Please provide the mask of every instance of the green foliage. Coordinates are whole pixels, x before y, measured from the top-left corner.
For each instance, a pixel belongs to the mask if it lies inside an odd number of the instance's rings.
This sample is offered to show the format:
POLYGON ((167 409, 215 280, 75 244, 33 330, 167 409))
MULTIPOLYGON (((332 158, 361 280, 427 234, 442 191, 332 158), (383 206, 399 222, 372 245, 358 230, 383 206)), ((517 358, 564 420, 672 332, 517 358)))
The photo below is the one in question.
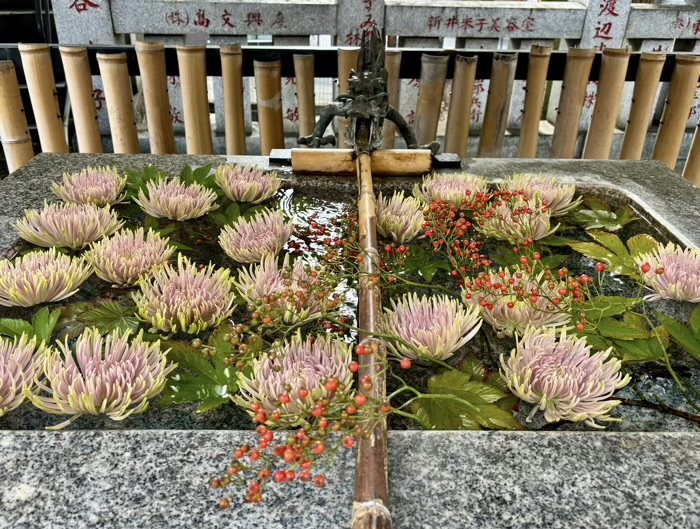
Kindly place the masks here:
POLYGON ((24 320, 5 318, 0 319, 0 334, 12 338, 18 337, 26 333, 30 338, 35 337, 40 341, 49 343, 57 323, 61 314, 61 309, 56 309, 51 311, 46 307, 44 307, 34 314, 31 323, 24 320))
POLYGON ((220 190, 216 184, 215 179, 214 172, 212 172, 212 165, 209 164, 192 170, 191 166, 186 166, 181 172, 180 177, 180 181, 189 186, 196 183, 210 189, 220 192, 220 190))
POLYGON ((114 301, 104 300, 96 302, 77 302, 65 306, 58 321, 57 328, 59 339, 72 339, 78 337, 87 327, 96 327, 103 335, 118 329, 121 333, 130 330, 135 333, 139 326, 139 321, 135 315, 136 307, 126 307, 114 301))
POLYGON ((678 344, 681 348, 693 356, 695 359, 700 360, 700 332, 698 332, 698 320, 700 317, 697 306, 692 313, 687 326, 682 323, 675 320, 660 313, 655 312, 656 317, 670 335, 674 342, 678 344))
POLYGON ((626 246, 617 235, 601 231, 592 230, 587 233, 599 244, 592 242, 572 242, 568 245, 576 251, 592 259, 605 263, 609 272, 626 275, 635 278, 639 277, 640 273, 634 259, 638 254, 650 251, 657 243, 652 237, 646 234, 637 235, 629 239, 626 246))
POLYGON ((139 195, 139 191, 143 190, 146 194, 146 184, 151 181, 162 177, 166 177, 167 173, 159 171, 155 166, 148 166, 142 171, 134 170, 126 171, 127 181, 125 195, 127 200, 131 200, 139 195))
POLYGON ((595 323, 604 318, 611 316, 621 315, 641 302, 642 298, 627 298, 612 296, 598 296, 590 299, 581 304, 580 308, 584 313, 586 321, 595 323))
POLYGON ((410 274, 419 274, 425 279, 426 283, 431 283, 434 276, 438 270, 444 270, 450 272, 452 268, 448 259, 439 255, 435 255, 428 250, 416 245, 412 245, 409 250, 409 255, 406 259, 404 271, 410 274))
POLYGON ((568 215, 567 219, 571 222, 582 226, 588 230, 596 229, 610 231, 618 231, 627 224, 639 219, 634 214, 633 210, 628 206, 624 206, 613 212, 611 206, 607 203, 597 199, 587 198, 579 208, 574 212, 568 215))

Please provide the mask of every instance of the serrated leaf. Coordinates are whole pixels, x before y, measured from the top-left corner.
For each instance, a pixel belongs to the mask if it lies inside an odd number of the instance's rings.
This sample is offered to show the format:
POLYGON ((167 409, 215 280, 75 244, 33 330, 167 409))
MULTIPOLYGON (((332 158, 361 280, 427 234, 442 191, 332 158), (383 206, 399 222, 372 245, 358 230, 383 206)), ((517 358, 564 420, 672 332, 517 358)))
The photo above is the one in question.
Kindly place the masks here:
POLYGON ((570 247, 579 253, 597 261, 603 261, 611 267, 617 269, 617 274, 621 268, 621 265, 618 261, 617 257, 614 253, 602 246, 591 242, 579 242, 570 244, 570 247))
POLYGON ((469 376, 469 380, 473 380, 479 382, 483 381, 486 377, 487 372, 485 367, 481 361, 477 359, 474 355, 468 353, 459 364, 459 370, 469 376))
POLYGON ((486 404, 478 406, 480 414, 483 419, 479 421, 482 426, 496 429, 517 430, 522 430, 523 426, 519 423, 510 410, 505 410, 494 404, 486 404))
POLYGON ((620 238, 616 235, 604 231, 594 230, 590 230, 588 233, 593 239, 604 246, 611 251, 617 256, 623 258, 629 258, 629 252, 620 238))
POLYGON ((417 416, 424 428, 434 430, 481 430, 480 424, 469 415, 470 408, 458 401, 445 399, 417 398, 412 404, 412 410, 417 416))
POLYGON ((560 255, 557 254, 545 256, 541 258, 541 264, 550 269, 555 269, 560 267, 570 256, 564 255, 560 255))
POLYGON ((57 322, 61 314, 61 309, 50 311, 46 306, 35 313, 32 320, 32 326, 35 334, 39 340, 43 340, 44 342, 49 343, 57 322))
POLYGON ((663 357, 664 350, 656 337, 638 340, 617 340, 613 339, 614 348, 620 358, 626 363, 648 362, 658 360, 663 357))
POLYGON ((572 330, 571 333, 576 336, 586 338, 587 345, 590 345, 593 350, 598 351, 602 351, 607 349, 611 346, 606 340, 593 332, 580 331, 572 330))
POLYGON ((219 226, 223 226, 228 225, 229 221, 225 214, 217 211, 213 211, 215 212, 211 212, 207 215, 207 219, 219 226))
POLYGON ((585 314, 586 320, 595 323, 605 317, 618 315, 622 314, 642 301, 641 298, 627 298, 612 296, 597 296, 583 303, 580 307, 585 314))
POLYGON ((236 220, 241 214, 241 209, 239 203, 233 202, 225 209, 224 214, 228 222, 232 222, 236 220))
POLYGON ((700 339, 700 304, 696 305, 689 318, 689 322, 688 323, 689 327, 697 338, 700 339))
POLYGON ((554 247, 569 246, 573 243, 581 242, 576 240, 553 235, 542 239, 537 240, 538 245, 552 246, 554 247))
POLYGON ((2 318, 0 321, 0 334, 12 338, 21 336, 23 333, 27 334, 31 339, 35 334, 33 326, 27 321, 19 319, 2 318))
POLYGON ((449 261, 443 257, 432 253, 419 246, 411 246, 409 250, 409 254, 406 260, 404 271, 407 273, 412 274, 420 273, 427 283, 430 283, 438 270, 442 270, 451 271, 451 267, 449 261))
POLYGON ((609 231, 617 231, 627 224, 637 219, 632 211, 627 205, 614 212, 606 209, 580 209, 568 216, 569 220, 575 223, 583 226, 586 230, 597 229, 603 229, 609 231))
POLYGON ((682 323, 675 320, 660 313, 656 312, 655 313, 659 321, 668 332, 673 340, 675 342, 688 353, 698 360, 700 360, 700 341, 689 328, 682 323))
POLYGON ((443 394, 451 394, 474 405, 489 404, 493 403, 506 396, 505 392, 499 389, 482 382, 470 380, 470 375, 461 371, 449 370, 432 377, 428 380, 428 389, 430 393, 443 394))
POLYGON ((611 206, 606 202, 600 199, 592 197, 588 197, 584 199, 583 204, 587 206, 592 210, 597 211, 611 211, 611 206))
POLYGON ((652 252, 657 247, 658 243, 654 238, 647 234, 640 234, 632 237, 627 241, 627 246, 632 257, 635 257, 640 254, 652 252))
POLYGON ((629 312, 625 312, 623 315, 623 321, 629 326, 639 329, 643 330, 647 330, 647 323, 645 319, 640 315, 635 313, 629 312))
POLYGON ((86 327, 95 327, 104 335, 118 328, 122 332, 129 330, 135 332, 139 326, 139 322, 135 315, 135 307, 126 307, 114 301, 104 300, 96 302, 79 302, 64 306, 57 323, 58 339, 71 339, 77 337, 86 327))
POLYGON ((629 340, 649 338, 650 337, 649 332, 644 329, 640 329, 634 326, 627 325, 624 321, 620 321, 610 317, 605 317, 598 321, 595 325, 597 332, 601 335, 607 338, 613 338, 621 340, 629 340))

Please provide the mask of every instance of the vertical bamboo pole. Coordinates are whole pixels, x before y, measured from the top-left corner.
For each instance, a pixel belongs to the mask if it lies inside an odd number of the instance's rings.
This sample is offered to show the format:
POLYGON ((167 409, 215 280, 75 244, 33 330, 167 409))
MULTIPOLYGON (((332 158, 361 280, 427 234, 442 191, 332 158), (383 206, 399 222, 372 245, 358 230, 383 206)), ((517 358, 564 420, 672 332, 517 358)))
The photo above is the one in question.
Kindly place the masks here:
POLYGON ((656 95, 660 78, 666 57, 666 53, 654 53, 646 52, 641 54, 639 66, 635 83, 631 106, 620 155, 620 159, 640 160, 642 155, 648 129, 652 115, 656 95))
POLYGON ((187 154, 213 154, 213 144, 207 90, 206 67, 206 46, 176 46, 178 59, 184 114, 187 154))
POLYGON ((609 159, 612 145, 616 121, 624 86, 630 52, 630 48, 607 48, 603 51, 601 69, 597 90, 597 97, 585 143, 583 155, 583 159, 609 159))
POLYGON ((284 149, 284 137, 281 94, 281 61, 268 62, 254 61, 254 66, 257 96, 258 116, 260 135, 261 154, 265 156, 269 155, 272 149, 284 149))
POLYGON ((246 137, 243 90, 242 57, 241 45, 233 45, 221 46, 220 50, 222 65, 226 146, 226 153, 231 155, 235 154, 240 155, 246 155, 246 137))
POLYGON ((572 48, 568 51, 566 64, 552 142, 550 158, 573 158, 577 139, 582 111, 591 68, 595 53, 594 49, 572 48))
POLYGON ((108 113, 114 153, 139 153, 140 150, 134 112, 132 90, 127 63, 127 57, 125 53, 115 54, 97 54, 97 58, 104 88, 105 97, 108 113))
POLYGON ((696 88, 700 74, 700 56, 690 55, 676 55, 674 68, 657 136, 651 159, 660 161, 672 169, 675 168, 693 99, 696 92, 696 88))
MULTIPOLYGON (((338 48, 338 94, 348 94, 348 86, 351 70, 356 68, 359 54, 359 48, 338 48)), ((338 118, 337 122, 338 138, 338 145, 342 148, 345 142, 345 135, 346 127, 350 124, 349 120, 342 118, 338 118)))
POLYGON ((471 116, 472 97, 475 81, 477 56, 469 57, 457 55, 452 83, 452 89, 446 127, 445 144, 445 152, 457 154, 461 158, 466 157, 468 144, 471 116))
POLYGON ((93 85, 87 53, 87 49, 83 47, 61 46, 59 49, 61 54, 71 106, 74 118, 79 151, 83 153, 102 153, 103 149, 96 108, 93 96, 93 85))
POLYGON ((176 149, 168 94, 164 46, 162 42, 137 42, 135 46, 142 84, 147 121, 151 154, 176 154, 176 149))
MULTIPOLYGON (((372 428, 369 439, 359 438, 357 444, 357 459, 355 478, 355 491, 351 528, 356 529, 388 529, 392 527, 389 505, 388 481, 387 438, 386 420, 382 419, 372 428)), ((379 332, 378 324, 381 317, 381 293, 379 287, 367 279, 371 275, 377 273, 379 257, 377 247, 376 222, 376 201, 372 183, 371 158, 369 153, 362 152, 358 156, 357 163, 358 183, 360 191, 358 204, 360 239, 365 257, 361 265, 362 277, 359 287, 359 327, 369 333, 379 332)), ((357 357, 360 364, 358 374, 360 378, 368 376, 372 379, 373 387, 369 392, 362 391, 371 399, 382 400, 386 395, 386 378, 382 367, 386 359, 386 347, 382 341, 374 337, 361 334, 360 339, 366 350, 373 353, 357 357)))
MULTIPOLYGON (((398 110, 400 102, 400 68, 402 53, 398 48, 393 50, 386 50, 385 55, 385 63, 388 75, 387 80, 388 103, 394 108, 398 110)), ((395 145, 396 126, 388 120, 385 119, 382 132, 383 140, 383 149, 393 149, 395 145)))
POLYGON ((426 145, 436 139, 437 130, 449 59, 449 55, 436 55, 422 54, 421 61, 421 73, 420 86, 415 115, 414 130, 418 145, 426 145))
POLYGON ((540 121, 544 99, 548 68, 551 54, 551 46, 532 45, 530 50, 526 85, 525 89, 524 112, 521 125, 518 158, 537 158, 537 153, 540 121))
POLYGON ((306 54, 294 54, 293 57, 295 67, 296 85, 298 102, 299 122, 299 136, 307 136, 312 134, 315 124, 315 107, 314 84, 314 55, 306 54))
POLYGON ((696 128, 683 172, 683 177, 699 188, 700 186, 700 135, 698 132, 700 125, 696 128))
POLYGON ((488 96, 478 151, 478 157, 500 157, 504 140, 511 100, 517 60, 517 54, 494 53, 491 77, 489 85, 488 96))
POLYGON ((9 61, 0 61, 0 136, 9 172, 12 173, 34 157, 34 153, 22 101, 14 63, 9 61))
POLYGON ((21 57, 24 73, 41 145, 42 151, 47 152, 68 153, 68 146, 64 131, 58 100, 49 46, 44 44, 27 44, 19 43, 18 47, 21 57))

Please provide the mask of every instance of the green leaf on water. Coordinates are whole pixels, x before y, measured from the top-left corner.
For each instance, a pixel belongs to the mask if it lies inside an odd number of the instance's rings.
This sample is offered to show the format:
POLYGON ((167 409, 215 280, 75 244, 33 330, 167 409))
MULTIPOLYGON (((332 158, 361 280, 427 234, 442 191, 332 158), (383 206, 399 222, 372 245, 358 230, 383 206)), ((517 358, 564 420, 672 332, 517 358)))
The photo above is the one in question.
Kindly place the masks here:
POLYGON ((590 230, 588 233, 594 240, 608 249, 619 258, 623 259, 628 258, 630 254, 621 239, 615 234, 597 230, 590 230))
POLYGON ((32 320, 32 326, 35 334, 39 340, 43 340, 44 342, 49 343, 52 335, 62 311, 58 309, 51 311, 46 307, 45 307, 36 312, 32 320))
POLYGON ((612 317, 604 317, 595 324, 595 328, 599 334, 607 338, 613 338, 623 340, 645 339, 650 337, 650 333, 645 328, 641 329, 635 326, 629 325, 623 321, 618 320, 612 317))
POLYGON ((470 416, 470 408, 464 404, 457 401, 445 399, 417 398, 412 404, 412 410, 423 427, 430 430, 480 430, 481 428, 478 422, 470 416))
POLYGON ((2 318, 0 321, 0 335, 7 336, 11 338, 19 337, 24 333, 30 336, 34 336, 34 329, 30 323, 21 319, 16 319, 2 318))
POLYGON ((637 340, 620 340, 612 339, 613 347, 624 363, 635 363, 655 361, 661 359, 664 354, 664 348, 655 337, 637 340))
POLYGON ((668 332, 673 340, 682 348, 698 360, 700 360, 700 341, 693 331, 682 323, 675 320, 660 313, 654 312, 659 321, 668 332))
POLYGON ((136 307, 127 307, 111 300, 104 300, 96 302, 80 302, 69 304, 64 307, 57 324, 58 338, 62 339, 66 338, 72 339, 78 336, 88 327, 96 327, 103 335, 117 329, 121 332, 128 330, 135 332, 139 326, 139 321, 135 315, 136 307))
POLYGON ((486 378, 487 371, 483 363, 471 354, 467 354, 462 360, 459 365, 460 371, 468 375, 470 380, 481 382, 486 378))
POLYGON ((608 231, 618 231, 627 224, 639 219, 634 214, 633 210, 628 206, 624 206, 613 212, 610 205, 601 200, 593 199, 586 199, 580 207, 568 216, 568 220, 583 227, 588 230, 593 229, 602 229, 608 231))
POLYGON ((595 323, 606 317, 618 315, 622 314, 641 302, 642 298, 627 298, 612 296, 597 296, 581 304, 580 308, 584 312, 586 320, 595 323))
POLYGON ((421 247, 416 245, 409 248, 409 254, 406 259, 405 272, 411 274, 415 274, 420 273, 427 283, 431 283, 432 279, 438 270, 442 270, 451 271, 451 266, 448 260, 444 257, 432 254, 433 253, 421 247))
POLYGON ((658 243, 654 238, 647 234, 640 234, 634 236, 627 240, 627 247, 629 248, 629 252, 632 257, 635 257, 640 254, 645 253, 650 253, 657 247, 658 243))
POLYGON ((477 405, 494 403, 507 395, 500 389, 490 386, 483 382, 475 381, 471 380, 469 375, 461 371, 449 370, 438 375, 431 377, 428 382, 428 389, 430 393, 451 394, 472 404, 477 405))
POLYGON ((700 340, 700 304, 696 305, 689 318, 688 326, 692 331, 695 336, 700 340))

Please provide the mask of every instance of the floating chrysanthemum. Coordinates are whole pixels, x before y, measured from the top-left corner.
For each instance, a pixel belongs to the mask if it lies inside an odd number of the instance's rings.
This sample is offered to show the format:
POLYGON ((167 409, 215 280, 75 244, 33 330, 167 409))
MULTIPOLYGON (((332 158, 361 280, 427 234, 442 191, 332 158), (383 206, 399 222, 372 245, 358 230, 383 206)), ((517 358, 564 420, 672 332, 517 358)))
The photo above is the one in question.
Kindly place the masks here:
POLYGON ((522 334, 529 325, 536 328, 564 326, 572 319, 569 310, 569 295, 565 281, 544 280, 544 271, 533 278, 523 271, 512 273, 506 269, 498 272, 482 273, 476 278, 465 283, 464 294, 467 302, 480 308, 483 317, 497 332, 510 336, 514 334, 522 334))
POLYGON ((646 284, 656 292, 645 297, 647 300, 670 299, 695 303, 700 303, 700 254, 695 246, 685 249, 672 243, 665 245, 659 243, 656 249, 649 253, 640 254, 635 257, 635 261, 641 268, 646 284))
POLYGON ((630 383, 630 376, 620 374, 621 361, 610 357, 612 348, 591 355, 591 348, 586 342, 586 338, 567 336, 564 329, 558 341, 555 329, 542 329, 528 328, 507 360, 501 354, 502 374, 512 392, 524 401, 535 405, 528 419, 539 409, 543 411, 546 421, 553 422, 564 420, 576 422, 585 421, 589 426, 602 427, 595 421, 616 421, 608 413, 619 404, 620 400, 609 400, 613 393, 630 383))
POLYGON ((156 232, 149 230, 145 235, 143 227, 135 231, 125 230, 118 232, 111 237, 92 244, 91 248, 85 255, 87 259, 93 266, 97 275, 102 279, 116 285, 125 286, 131 286, 142 276, 149 273, 151 269, 166 262, 177 249, 173 246, 168 246, 169 238, 163 238, 156 232))
POLYGON ((238 273, 238 280, 234 283, 244 300, 252 307, 267 298, 269 304, 281 317, 285 323, 295 323, 320 315, 328 300, 328 289, 318 289, 323 275, 323 270, 310 270, 311 265, 298 258, 293 265, 289 265, 290 255, 286 254, 281 268, 278 267, 276 256, 266 255, 258 265, 252 265, 249 269, 241 268, 238 273))
POLYGON ((165 385, 167 375, 175 368, 176 364, 168 364, 165 351, 161 351, 161 342, 144 342, 141 333, 129 343, 130 332, 113 331, 104 338, 97 328, 87 328, 76 340, 74 354, 66 341, 58 342, 56 350, 48 350, 44 356, 43 369, 45 380, 38 381, 38 387, 43 392, 36 395, 25 393, 35 406, 48 413, 73 416, 68 420, 51 428, 62 429, 82 415, 105 415, 114 420, 122 420, 133 414, 142 413, 148 406, 148 400, 161 392, 165 385))
POLYGON ((7 260, 0 260, 0 305, 30 307, 38 304, 62 300, 76 293, 79 287, 92 273, 92 267, 82 258, 78 258, 58 253, 56 249, 32 252, 17 258, 13 261, 7 260))
POLYGON ((251 263, 260 262, 267 255, 277 255, 284 246, 294 229, 294 222, 285 223, 283 213, 279 211, 266 211, 256 213, 254 217, 250 219, 240 218, 233 223, 223 228, 219 237, 219 244, 228 256, 239 263, 251 263))
POLYGON ((42 360, 47 348, 43 341, 38 344, 36 337, 30 339, 25 333, 18 338, 11 339, 0 337, 0 418, 8 412, 18 407, 25 400, 25 392, 32 392, 36 391, 35 378, 41 368, 42 360))
POLYGON ((413 359, 433 359, 444 360, 450 357, 476 335, 481 325, 481 319, 477 308, 465 305, 457 300, 446 296, 420 297, 414 293, 405 295, 397 301, 391 299, 391 308, 385 308, 380 327, 384 333, 391 334, 413 346, 420 354, 407 345, 394 340, 388 342, 390 349, 399 357, 413 359))
POLYGON ((79 249, 105 236, 110 235, 123 225, 123 221, 119 221, 117 213, 108 206, 101 208, 91 204, 45 203, 43 210, 30 209, 26 210, 24 218, 18 219, 15 224, 15 228, 22 239, 41 247, 55 247, 79 249))
POLYGON ((118 169, 106 167, 88 167, 77 173, 63 173, 63 184, 54 183, 51 190, 60 198, 66 202, 82 204, 92 204, 98 206, 110 205, 120 201, 123 197, 121 194, 126 184, 127 178, 121 175, 118 169))
POLYGON ((474 226, 485 236, 499 240, 506 240, 513 244, 519 244, 525 241, 535 241, 553 234, 558 229, 559 225, 551 229, 549 209, 537 198, 531 201, 525 200, 519 196, 514 196, 507 200, 501 200, 498 204, 475 217, 474 226))
POLYGON ((200 217, 218 208, 218 204, 216 204, 217 196, 215 192, 195 182, 187 185, 176 178, 169 179, 161 177, 146 183, 147 193, 140 189, 138 198, 134 199, 148 215, 158 218, 166 218, 171 220, 182 221, 200 217))
POLYGON ((196 334, 210 327, 217 327, 232 311, 234 296, 232 292, 228 269, 217 269, 211 264, 201 270, 187 258, 179 254, 176 268, 168 263, 154 268, 150 277, 141 277, 138 281, 140 290, 131 294, 137 306, 139 317, 150 324, 155 329, 166 332, 185 332, 191 334, 196 334))
POLYGON ((574 200, 576 189, 575 184, 567 185, 559 183, 558 179, 541 175, 520 174, 516 174, 507 178, 505 182, 498 187, 501 189, 506 190, 512 193, 518 193, 522 190, 524 195, 531 199, 539 198, 542 203, 547 206, 552 217, 562 216, 572 210, 582 201, 582 197, 574 200))
POLYGON ((472 200, 476 194, 485 193, 488 191, 488 183, 483 177, 466 173, 435 173, 424 178, 422 184, 416 184, 413 190, 414 196, 421 198, 429 203, 435 200, 448 202, 458 206, 462 204, 465 200, 472 200))
POLYGON ((417 199, 412 197, 404 197, 404 191, 394 193, 392 197, 387 199, 380 193, 377 203, 377 229, 382 236, 387 237, 391 237, 396 243, 402 243, 409 242, 421 232, 424 220, 421 202, 417 199))
POLYGON ((255 166, 244 166, 229 164, 218 166, 215 175, 216 183, 224 192, 229 199, 239 202, 247 202, 258 204, 274 196, 283 183, 276 172, 268 173, 255 166))
POLYGON ((343 340, 322 336, 302 340, 300 332, 275 350, 275 355, 265 354, 252 361, 252 373, 248 377, 239 370, 239 394, 231 398, 238 404, 247 408, 253 403, 257 403, 261 410, 269 414, 278 409, 283 414, 282 421, 275 424, 293 426, 310 416, 312 410, 319 399, 331 399, 341 391, 331 393, 324 385, 325 381, 334 378, 344 387, 343 394, 349 392, 353 381, 352 372, 348 369, 351 358, 351 349, 343 340), (305 396, 300 396, 300 390, 305 390, 305 396))

